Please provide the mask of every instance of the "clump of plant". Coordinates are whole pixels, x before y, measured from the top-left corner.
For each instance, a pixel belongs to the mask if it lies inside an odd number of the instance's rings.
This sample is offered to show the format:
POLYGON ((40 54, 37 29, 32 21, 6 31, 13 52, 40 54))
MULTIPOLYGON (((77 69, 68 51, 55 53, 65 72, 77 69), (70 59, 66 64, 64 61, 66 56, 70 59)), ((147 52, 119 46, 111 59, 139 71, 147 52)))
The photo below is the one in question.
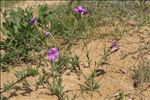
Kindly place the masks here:
POLYGON ((102 57, 98 63, 96 68, 97 68, 104 65, 108 64, 109 65, 108 59, 109 61, 109 56, 114 53, 120 49, 119 45, 118 45, 116 40, 114 40, 111 42, 111 46, 106 48, 104 48, 104 53, 102 57))
POLYGON ((133 76, 132 77, 134 81, 134 86, 135 88, 139 88, 143 90, 147 89, 148 87, 149 89, 150 83, 150 63, 149 59, 147 55, 148 54, 150 50, 150 45, 148 41, 144 46, 140 46, 139 51, 138 49, 139 53, 137 60, 139 61, 137 65, 134 70, 133 76))
POLYGON ((68 98, 65 94, 64 87, 62 84, 62 76, 66 70, 70 70, 70 72, 75 72, 79 70, 78 67, 79 69, 79 58, 77 56, 73 57, 71 57, 68 55, 63 54, 62 56, 62 53, 60 57, 60 53, 57 48, 50 48, 52 49, 48 50, 48 58, 50 63, 49 70, 42 69, 42 73, 39 75, 39 79, 38 80, 37 79, 36 86, 38 90, 40 86, 46 87, 49 91, 49 94, 54 95, 56 95, 57 96, 59 100, 65 100, 63 99, 68 98))
POLYGON ((13 94, 20 89, 22 89, 26 91, 26 93, 29 93, 31 91, 30 86, 30 85, 26 79, 28 77, 32 76, 36 76, 38 73, 38 69, 36 68, 28 67, 27 69, 20 71, 16 71, 15 75, 17 80, 16 81, 8 82, 4 84, 3 85, 1 89, 0 90, 0 95, 1 93, 0 97, 8 99, 6 98, 8 97, 3 96, 3 93, 6 92, 10 92, 12 90, 14 91, 10 93, 12 93, 13 94), (22 83, 22 87, 17 84, 22 83))
POLYGON ((4 41, 1 41, 0 43, 1 47, 0 48, 4 50, 5 52, 4 58, 3 56, 0 61, 1 61, 1 69, 3 70, 7 69, 8 66, 13 64, 17 64, 21 62, 26 62, 31 60, 30 57, 29 53, 30 51, 34 51, 36 52, 41 50, 41 44, 44 45, 44 43, 43 41, 45 36, 43 35, 42 31, 39 30, 39 18, 34 16, 33 13, 32 8, 23 9, 21 8, 16 9, 18 10, 14 10, 10 11, 10 13, 6 15, 3 23, 2 24, 2 33, 8 38, 4 41))
POLYGON ((99 92, 99 88, 100 88, 99 82, 100 80, 97 81, 96 79, 97 75, 95 70, 88 75, 86 75, 82 73, 83 77, 84 75, 85 81, 83 85, 80 85, 82 93, 84 91, 88 92, 89 91, 94 91, 99 92))
MULTIPOLYGON (((94 91, 98 93, 99 95, 99 90, 100 86, 99 83, 100 79, 98 79, 98 76, 106 74, 105 73, 105 71, 99 68, 106 64, 109 64, 108 61, 109 56, 113 53, 119 50, 120 48, 118 44, 117 45, 116 40, 113 40, 111 44, 112 45, 106 48, 104 48, 104 53, 102 57, 101 58, 97 64, 95 61, 94 70, 92 72, 87 75, 86 75, 81 71, 80 71, 82 76, 86 79, 85 80, 83 84, 79 84, 81 89, 81 93, 84 92, 92 92, 94 91)), ((86 50, 86 54, 88 65, 88 67, 91 67, 91 59, 89 57, 89 51, 86 44, 84 43, 85 48, 86 50)))
POLYGON ((1 60, 2 64, 1 69, 4 70, 10 65, 17 64, 23 62, 27 62, 34 59, 29 59, 31 55, 30 55, 29 51, 38 52, 43 48, 40 47, 48 47, 47 41, 46 43, 44 40, 49 34, 52 38, 53 42, 55 42, 53 36, 54 34, 69 42, 74 40, 75 38, 80 37, 85 30, 87 25, 92 25, 91 23, 93 18, 89 16, 88 17, 89 10, 87 9, 90 9, 83 6, 78 6, 76 2, 74 4, 67 7, 63 5, 59 7, 56 9, 49 9, 47 5, 39 5, 38 8, 37 12, 37 16, 33 15, 33 9, 31 8, 21 9, 23 8, 18 8, 17 10, 13 10, 8 14, 4 15, 5 18, 3 23, 2 24, 2 33, 7 36, 7 37, 6 41, 0 43, 1 47, 0 48, 4 50, 5 51, 5 55, 1 60))
POLYGON ((139 87, 144 86, 144 83, 146 86, 146 84, 150 85, 149 82, 150 84, 150 62, 145 60, 144 58, 143 61, 142 59, 138 65, 138 66, 134 71, 133 80, 134 78, 134 85, 136 88, 139 87))

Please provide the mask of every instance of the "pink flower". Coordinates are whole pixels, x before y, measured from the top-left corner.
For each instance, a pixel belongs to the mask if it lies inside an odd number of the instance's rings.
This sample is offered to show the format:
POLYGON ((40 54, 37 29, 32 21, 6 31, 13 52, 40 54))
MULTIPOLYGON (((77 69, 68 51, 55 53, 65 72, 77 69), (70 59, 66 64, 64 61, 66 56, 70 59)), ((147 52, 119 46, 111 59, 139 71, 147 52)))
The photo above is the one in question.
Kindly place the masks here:
POLYGON ((50 48, 52 49, 48 50, 48 59, 54 61, 58 58, 59 54, 59 51, 55 48, 50 48))
POLYGON ((111 47, 114 48, 118 49, 121 48, 117 45, 115 40, 113 40, 112 43, 111 47))
POLYGON ((51 32, 46 32, 43 34, 47 37, 50 33, 51 32))
POLYGON ((29 22, 29 24, 33 25, 37 23, 37 18, 36 17, 32 17, 28 22, 29 22))
POLYGON ((77 13, 84 15, 88 13, 87 9, 86 8, 82 6, 79 6, 77 7, 73 10, 77 13))

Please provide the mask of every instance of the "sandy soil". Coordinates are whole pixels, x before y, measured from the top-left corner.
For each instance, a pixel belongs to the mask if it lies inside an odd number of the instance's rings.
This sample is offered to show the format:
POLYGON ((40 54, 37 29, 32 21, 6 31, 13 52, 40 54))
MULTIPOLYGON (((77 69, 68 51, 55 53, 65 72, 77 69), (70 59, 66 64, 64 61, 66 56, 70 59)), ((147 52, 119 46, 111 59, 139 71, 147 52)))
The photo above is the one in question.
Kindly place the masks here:
MULTIPOLYGON (((71 98, 76 92, 76 94, 80 94, 76 100, 104 100, 104 99, 109 100, 116 100, 115 97, 119 92, 120 91, 122 91, 127 95, 125 100, 149 100, 150 96, 150 87, 148 90, 143 92, 144 96, 140 95, 140 90, 134 88, 133 83, 134 85, 134 82, 132 78, 133 71, 136 67, 137 63, 136 57, 137 58, 139 54, 139 52, 135 53, 142 45, 144 45, 150 41, 150 30, 149 26, 145 26, 140 29, 136 28, 133 29, 128 32, 124 36, 121 40, 119 40, 118 44, 120 48, 117 52, 113 53, 109 58, 109 64, 99 68, 99 69, 103 69, 105 72, 105 74, 98 77, 98 78, 102 78, 101 79, 99 83, 101 85, 100 89, 100 93, 93 93, 93 98, 91 99, 91 95, 90 95, 86 93, 81 94, 78 90, 80 88, 78 84, 82 84, 84 82, 84 78, 80 76, 80 80, 79 80, 77 75, 74 73, 69 74, 71 75, 63 74, 62 79, 63 77, 63 83, 65 86, 64 90, 71 90, 71 91, 67 93, 71 98)), ((90 40, 90 41, 87 45, 87 47, 90 51, 90 59, 92 59, 92 62, 90 68, 85 68, 84 65, 87 65, 86 50, 82 48, 84 47, 83 40, 79 41, 72 49, 72 52, 80 57, 80 64, 81 68, 84 73, 89 73, 93 68, 95 60, 97 63, 103 54, 103 50, 105 46, 109 46, 110 44, 110 40, 98 39, 96 40, 90 40)), ((28 80, 31 85, 32 90, 29 94, 22 93, 25 91, 17 91, 16 94, 11 96, 10 100, 40 100, 55 100, 58 98, 55 96, 48 95, 48 89, 41 89, 35 90, 35 80, 37 80, 37 78, 29 77, 28 80)), ((22 65, 20 66, 15 68, 9 72, 2 72, 1 75, 1 84, 2 84, 8 81, 13 81, 15 78, 13 74, 16 70, 18 71, 26 68, 26 65, 22 65)), ((148 50, 147 53, 146 57, 150 60, 150 50, 148 50)), ((4 95, 10 95, 10 93, 8 93, 4 95)), ((47 67, 43 66, 41 66, 45 68, 47 67)))

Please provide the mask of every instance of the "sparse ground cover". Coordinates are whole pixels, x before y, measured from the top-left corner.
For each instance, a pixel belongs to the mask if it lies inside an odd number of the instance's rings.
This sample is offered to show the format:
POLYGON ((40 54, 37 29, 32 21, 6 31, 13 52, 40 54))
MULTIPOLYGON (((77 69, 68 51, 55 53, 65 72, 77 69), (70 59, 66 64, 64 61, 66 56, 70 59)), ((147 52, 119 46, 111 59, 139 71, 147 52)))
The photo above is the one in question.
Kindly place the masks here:
POLYGON ((150 12, 150 1, 82 1, 78 1, 45 1, 41 2, 35 1, 23 1, 25 2, 18 1, 14 3, 14 6, 9 6, 10 3, 5 1, 1 2, 3 5, 1 11, 2 16, 0 49, 1 51, 1 84, 0 91, 1 100, 8 100, 6 99, 15 100, 58 100, 150 100, 150 12), (6 10, 6 3, 9 7, 6 10), (31 5, 33 2, 34 6, 31 5))

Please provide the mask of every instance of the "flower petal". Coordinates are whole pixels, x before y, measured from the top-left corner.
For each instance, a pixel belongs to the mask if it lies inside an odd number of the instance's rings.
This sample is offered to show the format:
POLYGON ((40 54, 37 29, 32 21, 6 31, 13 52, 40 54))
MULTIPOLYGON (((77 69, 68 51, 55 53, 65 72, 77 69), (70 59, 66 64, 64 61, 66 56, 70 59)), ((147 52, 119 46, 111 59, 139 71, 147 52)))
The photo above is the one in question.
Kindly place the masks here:
POLYGON ((48 55, 48 59, 53 61, 57 59, 56 58, 54 55, 50 55, 49 57, 48 55))

